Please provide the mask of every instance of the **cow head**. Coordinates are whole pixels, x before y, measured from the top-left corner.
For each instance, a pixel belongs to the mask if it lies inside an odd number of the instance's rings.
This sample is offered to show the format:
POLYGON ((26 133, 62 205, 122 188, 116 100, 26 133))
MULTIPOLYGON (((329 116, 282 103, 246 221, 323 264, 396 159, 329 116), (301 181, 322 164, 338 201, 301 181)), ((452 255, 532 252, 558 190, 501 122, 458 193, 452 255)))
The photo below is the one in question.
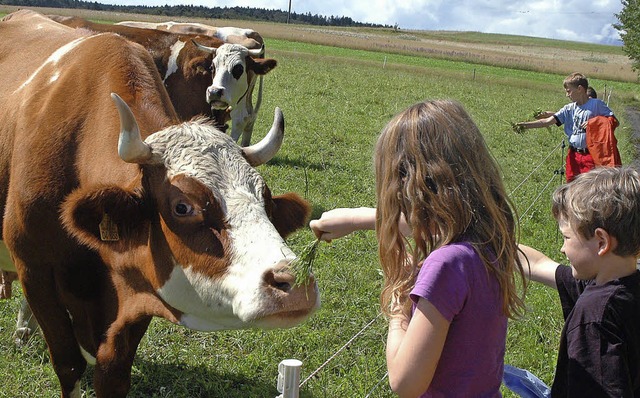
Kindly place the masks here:
MULTIPOLYGON (((275 153, 269 142, 241 149, 229 137, 203 121, 197 120, 166 128, 141 140, 136 120, 124 101, 113 95, 121 117, 121 129, 118 152, 123 161, 140 164, 141 176, 131 187, 111 186, 78 189, 67 198, 62 207, 62 218, 66 228, 77 240, 97 250, 113 272, 138 275, 136 280, 127 282, 167 306, 173 317, 168 318, 187 327, 200 330, 236 329, 250 327, 272 328, 293 326, 303 320, 318 306, 319 298, 315 279, 307 285, 297 286, 290 265, 296 257, 283 238, 306 223, 310 205, 294 193, 274 197, 263 179, 253 167, 275 153)), ((273 127, 264 140, 281 139, 283 128, 282 116, 277 108, 273 127)))
MULTIPOLYGON (((216 123, 216 127, 224 132, 228 121, 230 117, 228 112, 224 109, 213 109, 202 95, 212 83, 212 62, 213 56, 200 50, 190 38, 177 40, 170 48, 171 52, 163 76, 163 81, 176 111, 181 120, 189 120, 195 115, 209 115, 216 123)), ((218 46, 223 43, 218 39, 203 37, 198 39, 210 46, 218 46)))
POLYGON ((215 54, 213 61, 214 76, 212 84, 207 88, 206 99, 213 109, 224 109, 236 107, 245 97, 250 86, 251 81, 255 79, 256 75, 264 75, 276 67, 278 61, 271 59, 253 58, 262 56, 263 49, 250 50, 245 47, 234 44, 224 44, 217 48, 203 46, 197 43, 199 49, 215 54))

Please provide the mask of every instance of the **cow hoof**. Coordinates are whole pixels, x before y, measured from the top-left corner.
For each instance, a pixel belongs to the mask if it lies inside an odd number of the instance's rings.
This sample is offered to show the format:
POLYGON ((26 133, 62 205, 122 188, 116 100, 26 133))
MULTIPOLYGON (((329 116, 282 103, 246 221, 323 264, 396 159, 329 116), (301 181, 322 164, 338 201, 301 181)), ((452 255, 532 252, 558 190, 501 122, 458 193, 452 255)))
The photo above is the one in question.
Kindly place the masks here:
POLYGON ((25 327, 19 327, 21 328, 17 328, 13 335, 16 346, 21 347, 25 346, 27 343, 32 333, 32 332, 31 328, 25 327))

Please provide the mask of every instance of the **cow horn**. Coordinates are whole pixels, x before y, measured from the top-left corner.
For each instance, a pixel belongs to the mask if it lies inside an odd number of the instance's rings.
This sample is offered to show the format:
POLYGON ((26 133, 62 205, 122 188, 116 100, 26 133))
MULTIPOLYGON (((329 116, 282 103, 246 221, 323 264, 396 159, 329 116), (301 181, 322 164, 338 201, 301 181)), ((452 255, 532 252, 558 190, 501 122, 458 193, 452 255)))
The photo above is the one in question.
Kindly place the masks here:
POLYGON ((216 48, 214 47, 208 47, 200 44, 193 39, 192 40, 192 41, 196 46, 199 49, 206 52, 211 53, 215 55, 216 53, 216 48))
POLYGON ((268 134, 259 142, 250 146, 242 148, 245 155, 249 163, 254 167, 265 163, 275 156, 281 146, 284 135, 284 118, 280 108, 276 106, 273 124, 268 134))
POLYGON ((259 57, 263 55, 264 55, 264 45, 263 45, 258 49, 249 49, 248 52, 250 56, 255 57, 259 57))
POLYGON ((142 141, 139 128, 136 120, 131 110, 124 100, 115 93, 111 93, 111 97, 115 104, 119 114, 121 127, 118 144, 118 153, 121 159, 128 163, 140 163, 138 164, 148 163, 152 157, 152 151, 149 145, 142 141))

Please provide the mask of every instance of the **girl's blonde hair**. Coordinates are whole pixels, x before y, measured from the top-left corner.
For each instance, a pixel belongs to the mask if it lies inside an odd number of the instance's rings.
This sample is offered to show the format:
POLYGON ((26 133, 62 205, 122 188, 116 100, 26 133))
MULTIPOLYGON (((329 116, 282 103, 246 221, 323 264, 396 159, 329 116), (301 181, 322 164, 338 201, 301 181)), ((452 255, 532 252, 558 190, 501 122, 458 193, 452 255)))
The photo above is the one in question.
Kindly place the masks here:
POLYGON ((498 279, 501 292, 503 313, 509 317, 519 316, 524 308, 523 296, 526 285, 523 268, 518 256, 515 213, 506 194, 497 163, 490 153, 479 130, 461 104, 447 100, 435 100, 416 104, 395 116, 383 130, 376 145, 375 157, 377 208, 376 227, 381 265, 385 276, 385 284, 381 294, 382 310, 387 315, 391 315, 389 304, 410 293, 421 261, 433 250, 456 241, 469 241, 481 257, 489 273, 498 279), (412 231, 413 245, 400 233, 398 224, 403 213, 412 231), (516 274, 522 280, 522 294, 518 293, 516 274))

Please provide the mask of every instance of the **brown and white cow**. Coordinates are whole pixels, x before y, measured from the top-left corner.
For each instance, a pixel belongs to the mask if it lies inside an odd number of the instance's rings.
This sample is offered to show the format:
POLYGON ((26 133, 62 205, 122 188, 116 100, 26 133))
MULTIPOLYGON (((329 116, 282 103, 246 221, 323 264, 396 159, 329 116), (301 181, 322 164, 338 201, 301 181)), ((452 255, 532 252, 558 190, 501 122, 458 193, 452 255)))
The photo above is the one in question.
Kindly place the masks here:
MULTIPOLYGON (((211 105, 213 109, 225 109, 230 108, 232 129, 231 136, 237 142, 242 135, 241 145, 245 146, 250 144, 253 129, 262 100, 264 75, 277 65, 274 61, 268 69, 255 64, 265 57, 264 39, 256 30, 233 27, 218 27, 197 23, 162 22, 158 23, 137 21, 125 21, 115 24, 133 27, 159 30, 183 34, 199 34, 218 38, 228 44, 234 44, 239 47, 232 47, 234 51, 241 51, 240 47, 245 47, 250 58, 243 61, 241 57, 220 55, 220 59, 214 62, 218 67, 213 83, 207 91, 207 100, 211 105), (260 81, 255 107, 253 103, 253 92, 258 76, 260 81), (222 59, 235 60, 233 65, 226 65, 222 59), (234 67, 236 74, 231 73, 234 67)), ((212 48, 212 46, 198 42, 206 48, 212 48)))
POLYGON ((25 9, 9 15, 0 22, 0 136, 0 206, 3 210, 2 238, 9 249, 24 292, 48 344, 52 364, 60 382, 63 397, 80 397, 79 381, 88 362, 95 362, 94 385, 97 397, 121 397, 127 395, 135 351, 154 315, 197 330, 288 327, 303 321, 319 304, 316 281, 297 287, 290 265, 295 256, 282 238, 306 224, 310 206, 296 194, 273 195, 254 167, 276 154, 271 140, 282 140, 283 120, 278 108, 271 132, 259 144, 242 149, 203 118, 180 123, 150 55, 142 46, 110 33, 87 35, 25 9))
POLYGON ((179 34, 161 31, 109 24, 96 23, 76 16, 47 15, 50 19, 70 27, 80 29, 86 29, 92 32, 114 32, 145 47, 151 55, 178 115, 181 120, 188 120, 197 115, 210 115, 216 122, 219 128, 224 129, 230 116, 225 109, 212 109, 205 96, 206 91, 212 82, 212 56, 198 49, 193 40, 207 42, 207 46, 218 47, 225 42, 207 35, 179 34))
POLYGON ((156 23, 157 22, 133 21, 123 21, 116 24, 121 25, 135 27, 139 28, 154 29, 181 34, 192 34, 205 35, 218 38, 226 43, 242 45, 248 49, 264 49, 264 41, 261 35, 253 29, 249 29, 234 27, 216 27, 200 23, 188 22, 190 23, 169 21, 156 23))

